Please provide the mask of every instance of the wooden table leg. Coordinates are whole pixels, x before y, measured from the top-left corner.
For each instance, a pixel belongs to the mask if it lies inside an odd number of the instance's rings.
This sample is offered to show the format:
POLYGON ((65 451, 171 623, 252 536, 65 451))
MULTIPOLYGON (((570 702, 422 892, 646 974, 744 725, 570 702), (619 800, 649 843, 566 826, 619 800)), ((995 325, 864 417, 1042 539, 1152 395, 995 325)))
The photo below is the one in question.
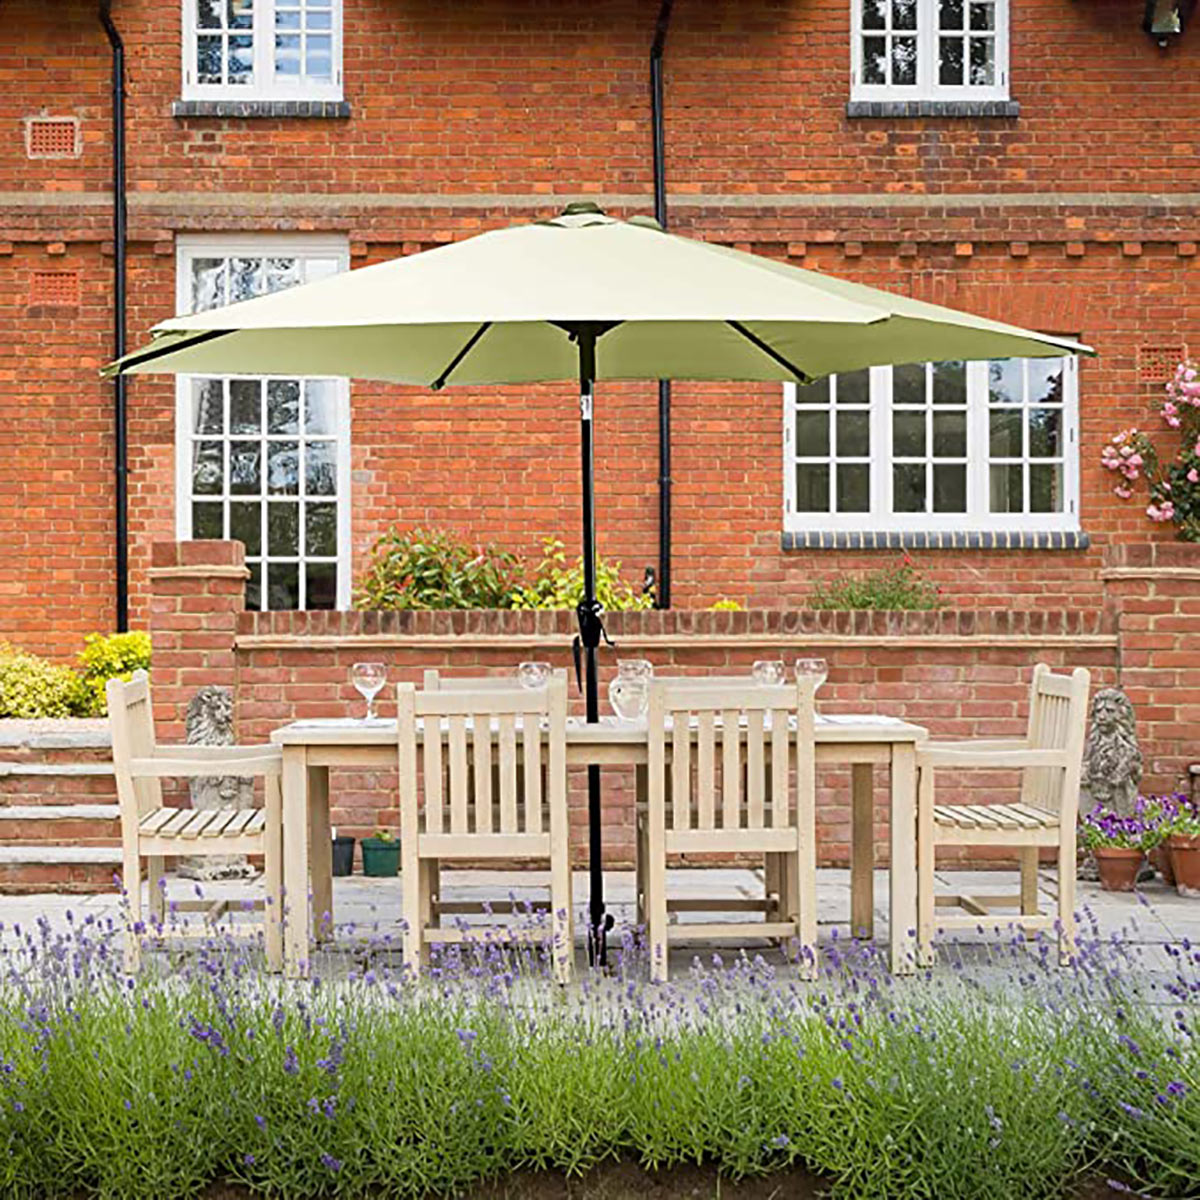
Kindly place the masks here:
POLYGON ((310 917, 307 794, 308 777, 305 746, 300 745, 283 747, 283 823, 284 869, 283 876, 285 927, 284 948, 285 972, 290 977, 302 977, 308 974, 310 917))
POLYGON ((332 941, 333 917, 332 876, 332 836, 329 805, 329 768, 309 766, 307 771, 313 934, 318 944, 332 941))
POLYGON ((852 768, 851 875, 851 933, 853 937, 871 939, 874 935, 874 893, 873 889, 874 857, 874 771, 872 763, 854 763, 852 768))
POLYGON ((916 803, 916 771, 915 748, 911 743, 896 742, 892 744, 891 761, 890 845, 890 961, 893 974, 910 974, 915 970, 916 962, 915 932, 917 920, 916 803))

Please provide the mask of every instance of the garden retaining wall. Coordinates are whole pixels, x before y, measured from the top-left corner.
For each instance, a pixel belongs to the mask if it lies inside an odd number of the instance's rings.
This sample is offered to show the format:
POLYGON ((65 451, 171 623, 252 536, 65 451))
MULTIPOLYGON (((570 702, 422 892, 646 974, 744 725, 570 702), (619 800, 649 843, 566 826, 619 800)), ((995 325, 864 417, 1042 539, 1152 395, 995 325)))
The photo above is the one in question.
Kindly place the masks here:
MULTIPOLYGON (((923 724, 936 737, 1015 736, 1024 731, 1026 686, 1034 662, 1090 668, 1095 687, 1121 683, 1137 707, 1149 791, 1188 786, 1189 767, 1200 755, 1200 546, 1161 544, 1109 547, 1101 577, 1106 602, 1101 611, 977 609, 897 613, 754 610, 743 612, 676 611, 612 614, 607 625, 618 650, 601 655, 605 684, 618 656, 648 656, 663 673, 746 672, 753 660, 821 653, 832 667, 819 701, 827 712, 883 711, 923 724)), ((387 662, 390 681, 417 680, 426 666, 467 674, 505 671, 522 658, 539 657, 569 668, 572 613, 464 612, 245 612, 242 546, 233 542, 181 542, 155 546, 151 611, 156 711, 162 740, 182 740, 185 704, 198 687, 213 682, 234 688, 239 738, 263 741, 274 727, 294 719, 359 711, 363 702, 349 682, 350 663, 366 657, 387 662)), ((345 771, 333 773, 333 820, 340 830, 360 836, 397 821, 395 775, 345 771)), ((818 816, 821 862, 845 864, 849 838, 848 782, 844 772, 823 772, 818 816)), ((0 779, 2 801, 60 803, 67 792, 91 802, 112 787, 110 779, 67 782, 45 778, 0 779)), ((614 770, 606 782, 606 856, 614 866, 631 861, 632 813, 627 779, 614 770)), ((995 797, 1013 786, 1007 773, 980 773, 969 785, 995 797)), ((877 797, 877 841, 886 846, 886 780, 881 775, 877 797)), ((5 825, 0 808, 0 835, 6 843, 46 831, 5 825)), ((582 847, 585 813, 577 791, 572 814, 576 846, 582 847)), ((385 692, 380 711, 393 708, 385 692)))

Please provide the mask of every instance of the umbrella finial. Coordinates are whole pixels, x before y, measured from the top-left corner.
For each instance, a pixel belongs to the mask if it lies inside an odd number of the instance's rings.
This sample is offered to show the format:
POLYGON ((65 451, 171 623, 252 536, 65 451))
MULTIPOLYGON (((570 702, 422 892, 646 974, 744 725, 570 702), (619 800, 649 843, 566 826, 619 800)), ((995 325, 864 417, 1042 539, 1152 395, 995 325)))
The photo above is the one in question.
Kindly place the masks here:
POLYGON ((591 214, 604 215, 604 211, 597 202, 589 200, 580 200, 568 203, 562 212, 561 216, 571 216, 591 214))

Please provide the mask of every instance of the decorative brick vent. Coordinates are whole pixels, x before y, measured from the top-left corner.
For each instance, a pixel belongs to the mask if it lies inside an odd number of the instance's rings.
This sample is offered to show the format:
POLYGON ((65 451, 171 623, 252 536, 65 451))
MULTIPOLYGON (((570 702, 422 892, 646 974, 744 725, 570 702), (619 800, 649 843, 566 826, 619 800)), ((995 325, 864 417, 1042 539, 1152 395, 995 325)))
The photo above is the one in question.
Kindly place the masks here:
POLYGON ((80 302, 80 277, 77 271, 34 271, 31 278, 30 305, 64 306, 78 306, 80 302))
POLYGON ((1177 364, 1187 357, 1187 346, 1180 344, 1175 345, 1141 346, 1138 352, 1138 364, 1139 380, 1144 383, 1157 384, 1164 384, 1172 378, 1177 364))
POLYGON ((77 157, 81 152, 79 119, 71 117, 40 117, 26 119, 26 151, 29 158, 52 158, 77 157))

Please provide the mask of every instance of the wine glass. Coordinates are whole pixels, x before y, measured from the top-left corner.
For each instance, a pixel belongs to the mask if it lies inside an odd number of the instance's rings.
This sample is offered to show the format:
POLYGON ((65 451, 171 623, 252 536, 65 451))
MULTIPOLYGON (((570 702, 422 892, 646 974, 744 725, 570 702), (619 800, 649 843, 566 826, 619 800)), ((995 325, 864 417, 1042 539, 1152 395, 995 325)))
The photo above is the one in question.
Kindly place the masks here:
POLYGON ((812 658, 800 658, 795 661, 795 671, 797 680, 812 679, 814 695, 825 682, 828 675, 828 663, 824 658, 814 657, 812 658))
POLYGON ((517 669, 518 679, 522 687, 532 690, 545 686, 550 677, 552 668, 550 663, 541 661, 525 661, 520 663, 517 669))
POLYGON ((758 660, 753 663, 751 674, 756 683, 762 685, 775 685, 782 684, 786 678, 786 669, 783 660, 758 660))
POLYGON ((378 662, 358 662, 351 666, 351 679, 354 686, 367 702, 366 721, 370 722, 376 719, 374 703, 375 697, 384 686, 387 678, 385 664, 378 662))

